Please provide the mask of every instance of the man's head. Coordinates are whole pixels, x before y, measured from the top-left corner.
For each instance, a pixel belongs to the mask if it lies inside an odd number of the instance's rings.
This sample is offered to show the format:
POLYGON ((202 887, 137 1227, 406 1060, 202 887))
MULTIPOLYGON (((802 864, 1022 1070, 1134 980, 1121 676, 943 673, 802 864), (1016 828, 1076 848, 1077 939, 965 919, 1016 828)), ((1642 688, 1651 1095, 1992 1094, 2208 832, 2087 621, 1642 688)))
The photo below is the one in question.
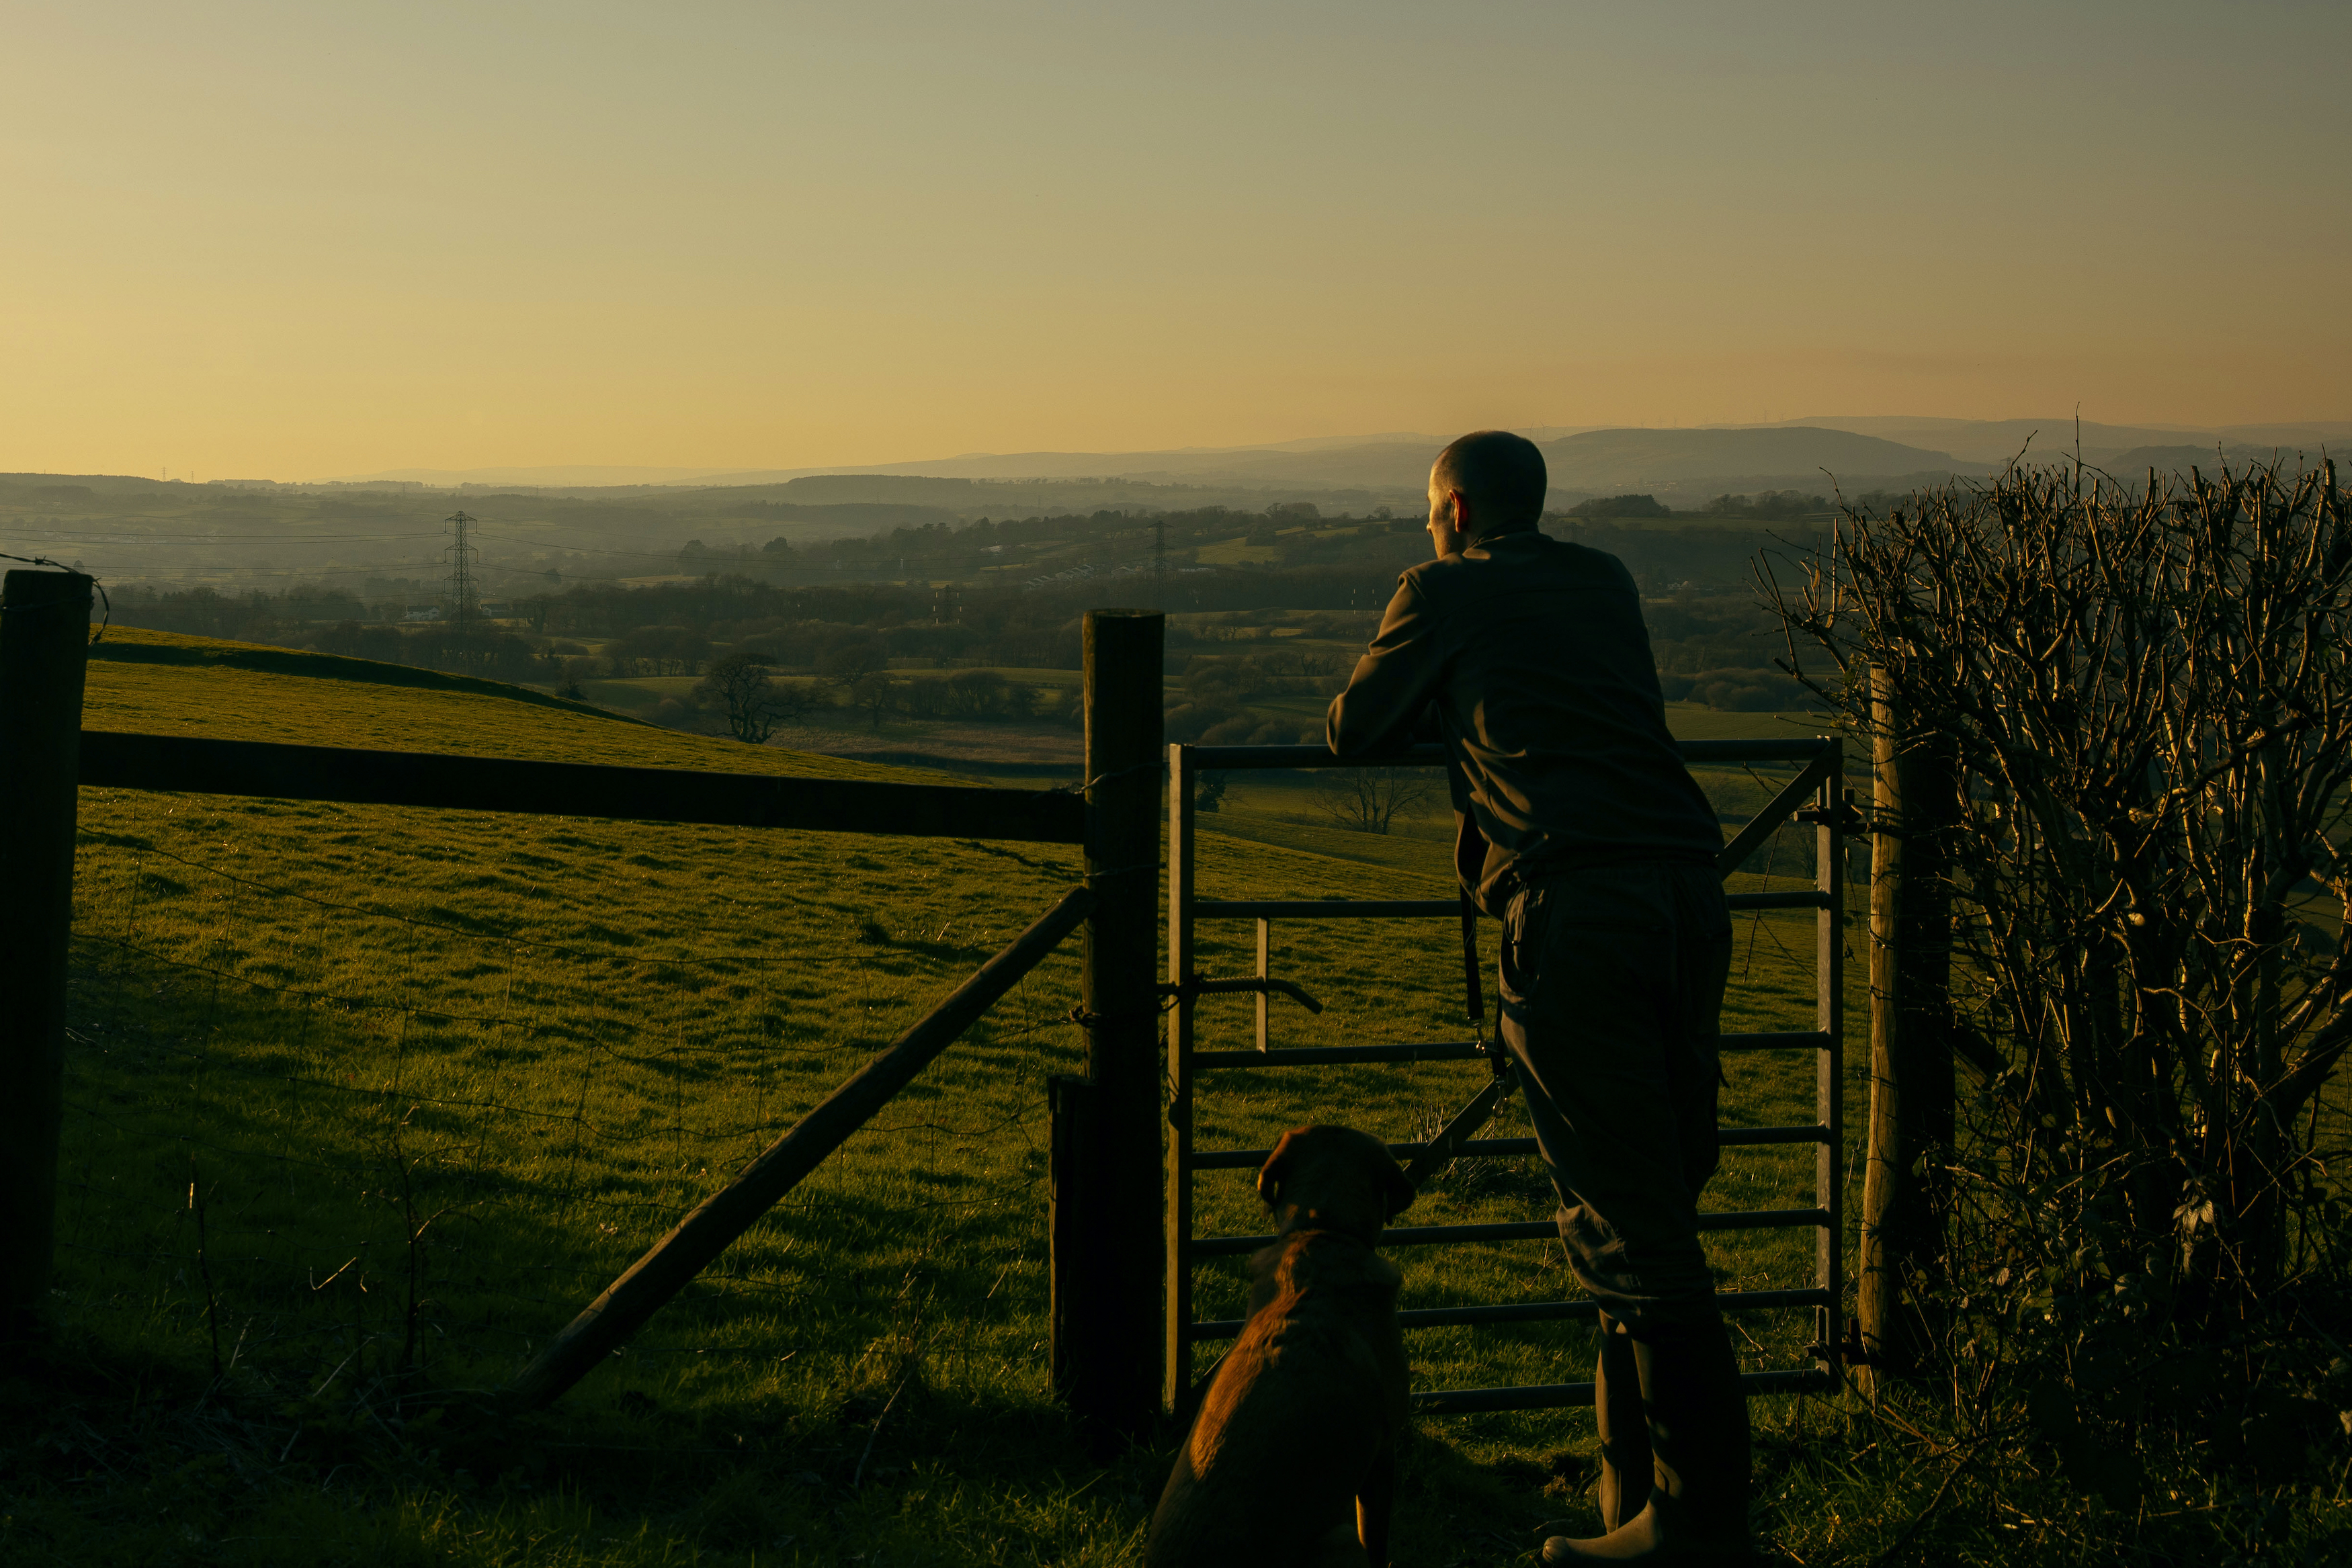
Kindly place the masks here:
POLYGON ((1495 535, 1534 528, 1540 520, 1549 476, 1540 450, 1528 439, 1505 430, 1474 432, 1454 441, 1439 455, 1430 474, 1431 518, 1429 528, 1440 555, 1450 555, 1495 535))

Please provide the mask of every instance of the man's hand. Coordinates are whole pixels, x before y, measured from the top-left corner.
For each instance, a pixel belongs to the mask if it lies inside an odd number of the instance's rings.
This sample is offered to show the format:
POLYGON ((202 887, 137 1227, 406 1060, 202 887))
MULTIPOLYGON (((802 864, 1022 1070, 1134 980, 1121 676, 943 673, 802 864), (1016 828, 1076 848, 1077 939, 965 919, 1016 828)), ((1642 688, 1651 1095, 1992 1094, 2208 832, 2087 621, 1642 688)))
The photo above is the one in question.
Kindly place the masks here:
POLYGON ((1457 837, 1454 852, 1454 862, 1460 885, 1475 899, 1482 880, 1488 845, 1472 815, 1456 808, 1457 837))

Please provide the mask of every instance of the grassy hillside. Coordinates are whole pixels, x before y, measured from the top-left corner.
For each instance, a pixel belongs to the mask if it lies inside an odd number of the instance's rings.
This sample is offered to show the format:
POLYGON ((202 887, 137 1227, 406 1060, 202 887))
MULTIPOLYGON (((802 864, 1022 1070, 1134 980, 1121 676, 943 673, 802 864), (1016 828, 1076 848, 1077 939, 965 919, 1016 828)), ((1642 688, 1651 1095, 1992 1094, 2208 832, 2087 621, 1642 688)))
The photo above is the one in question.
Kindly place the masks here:
POLYGON ((91 651, 85 697, 86 728, 656 767, 852 778, 884 776, 868 765, 832 758, 756 747, 645 726, 590 703, 572 702, 531 688, 361 659, 115 626, 91 651))
MULTIPOLYGON (((66 1391, 0 1380, 8 1481, 0 1559, 12 1563, 1131 1563, 1168 1458, 1164 1444, 1099 1468, 1070 1441, 1045 1389, 1045 1077, 1078 1065, 1073 942, 552 1415, 498 1421, 458 1396, 495 1385, 673 1221, 1076 880, 1076 856, 1058 848, 441 813, 89 789, 82 796, 58 1302, 66 1391)), ((660 730, 574 706, 404 669, 148 635, 89 667, 91 727, 878 779, 897 770, 660 730)), ((1591 1419, 1578 1411, 1431 1420, 1410 1459, 1401 1562, 1500 1564, 1525 1552, 1534 1522, 1582 1510, 1591 1419)), ((1278 1014, 1284 1044, 1461 1037, 1454 929, 1438 922, 1277 926, 1276 966, 1329 1003, 1323 1015, 1278 1014)), ((1229 895, 1431 896, 1447 887, 1434 822, 1382 840, 1313 825, 1267 790, 1202 833, 1205 887, 1229 895)), ((1299 1121, 1338 1119, 1405 1140, 1469 1096, 1484 1070, 1465 1067, 1220 1074, 1200 1097, 1204 1145, 1262 1146, 1299 1121)), ((1429 1387, 1585 1377, 1585 1332, 1538 1326, 1414 1334, 1415 1383, 1429 1387)), ((1409 1306, 1574 1294, 1556 1244, 1400 1251, 1409 1306)), ((1744 929, 1729 1028, 1810 1024, 1809 924, 1776 919, 1744 929)), ((1798 1549, 1822 1539, 1801 1406, 1760 1406, 1766 1523, 1798 1549)), ((1413 1207, 1415 1222, 1538 1217, 1550 1206, 1535 1171, 1516 1161, 1454 1174, 1413 1207)), ((1726 1119, 1753 1124, 1810 1115, 1811 1060, 1735 1057, 1726 1119)), ((1732 1151, 1709 1204, 1742 1209, 1811 1202, 1806 1160, 1782 1150, 1732 1151)), ((1745 1232, 1715 1249, 1727 1286, 1801 1283, 1811 1234, 1745 1232)), ((1202 1178, 1203 1228, 1259 1229, 1245 1173, 1202 1178)), ((1800 1365, 1810 1320, 1748 1319, 1749 1365, 1800 1365)), ((1204 1045, 1245 1044, 1251 1007, 1236 998, 1204 1014, 1204 1045)), ((1211 929, 1210 973, 1246 971, 1251 931, 1211 929)), ((1238 1311, 1235 1272, 1203 1272, 1202 1311, 1238 1311)))

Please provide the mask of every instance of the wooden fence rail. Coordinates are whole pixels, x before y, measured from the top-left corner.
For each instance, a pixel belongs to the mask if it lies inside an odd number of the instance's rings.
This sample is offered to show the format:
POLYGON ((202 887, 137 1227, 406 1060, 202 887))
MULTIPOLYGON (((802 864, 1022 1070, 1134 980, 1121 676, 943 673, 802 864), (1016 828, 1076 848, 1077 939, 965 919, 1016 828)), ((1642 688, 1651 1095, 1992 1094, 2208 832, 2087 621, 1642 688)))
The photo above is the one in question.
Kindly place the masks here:
POLYGON ((568 1390, 619 1345, 912 1081, 916 1075, 1095 911, 1093 892, 1078 886, 971 976, 963 985, 806 1114, 728 1185, 696 1207, 541 1351, 507 1388, 508 1396, 525 1407, 543 1406, 568 1390))
POLYGON ((653 768, 89 731, 81 736, 79 778, 83 785, 383 805, 811 831, 1081 843, 1086 838, 1086 807, 1079 795, 1065 791, 653 768))

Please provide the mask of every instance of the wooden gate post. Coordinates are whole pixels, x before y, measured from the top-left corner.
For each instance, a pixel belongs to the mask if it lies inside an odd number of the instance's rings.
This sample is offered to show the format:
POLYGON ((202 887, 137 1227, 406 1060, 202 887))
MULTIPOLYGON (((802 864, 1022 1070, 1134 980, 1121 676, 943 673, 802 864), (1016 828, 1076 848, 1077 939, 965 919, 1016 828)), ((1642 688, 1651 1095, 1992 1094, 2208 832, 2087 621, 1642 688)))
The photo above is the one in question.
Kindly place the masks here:
POLYGON ((1087 883, 1097 901, 1086 929, 1081 1002, 1088 1048, 1087 1115, 1072 1134, 1054 1225, 1055 1367, 1058 1393, 1097 1439, 1144 1437, 1158 1420, 1162 1371, 1162 1129, 1157 982, 1164 616, 1139 611, 1088 611, 1084 620, 1087 883))
POLYGON ((9 570, 0 587, 0 1339, 37 1333, 52 1277, 79 775, 79 747, 92 579, 74 572, 9 570))
POLYGON ((1948 988, 1948 892, 1937 829, 1949 790, 1949 773, 1937 748, 1907 731, 1888 670, 1875 665, 1871 671, 1874 775, 1873 863, 1869 916, 1872 1073, 1858 1301, 1859 1335, 1866 1359, 1860 1383, 1874 1394, 1881 1375, 1898 1375, 1916 1364, 1926 1325, 1920 1301, 1906 1282, 1932 1281, 1941 1265, 1941 1181, 1920 1163, 1952 1143, 1954 1110, 1948 988))
POLYGON ((1896 1324, 1903 1292, 1901 1244, 1895 1232, 1902 1220, 1909 1160, 1901 1133, 1903 1077, 1898 1069, 1900 982, 1899 922, 1905 844, 1902 837, 1899 717, 1885 668, 1872 666, 1873 849, 1868 917, 1867 968, 1870 992, 1871 1078, 1857 1302, 1859 1336, 1865 1358, 1858 1378, 1865 1393, 1874 1394, 1880 1374, 1899 1371, 1905 1340, 1896 1324))

